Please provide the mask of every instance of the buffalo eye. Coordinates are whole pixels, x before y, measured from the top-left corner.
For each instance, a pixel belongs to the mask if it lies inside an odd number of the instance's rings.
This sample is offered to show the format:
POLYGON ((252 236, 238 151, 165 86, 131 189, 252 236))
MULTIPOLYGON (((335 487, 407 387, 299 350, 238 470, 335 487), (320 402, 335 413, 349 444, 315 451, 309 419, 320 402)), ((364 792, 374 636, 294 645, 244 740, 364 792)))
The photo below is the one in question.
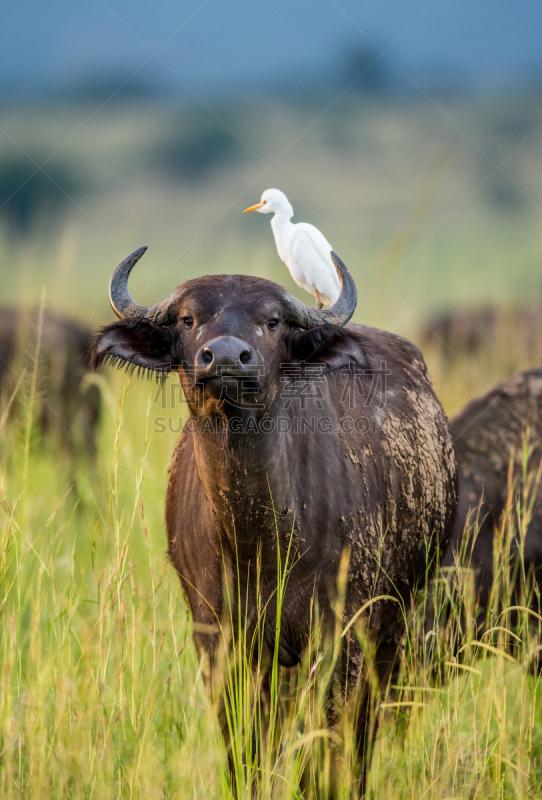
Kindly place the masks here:
POLYGON ((192 328, 194 322, 193 318, 189 315, 187 315, 182 318, 182 320, 184 323, 186 328, 192 328))
POLYGON ((267 327, 272 331, 276 330, 279 321, 277 318, 273 318, 267 321, 267 327))

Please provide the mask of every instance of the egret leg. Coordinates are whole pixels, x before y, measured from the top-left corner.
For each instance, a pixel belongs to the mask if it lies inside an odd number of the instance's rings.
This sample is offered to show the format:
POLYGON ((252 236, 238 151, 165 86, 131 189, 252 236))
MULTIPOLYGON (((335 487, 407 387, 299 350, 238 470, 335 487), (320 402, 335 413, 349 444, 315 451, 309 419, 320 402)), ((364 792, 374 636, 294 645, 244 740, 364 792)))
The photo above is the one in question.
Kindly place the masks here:
POLYGON ((322 309, 324 304, 323 303, 320 293, 317 291, 315 291, 316 301, 316 307, 317 311, 322 309))

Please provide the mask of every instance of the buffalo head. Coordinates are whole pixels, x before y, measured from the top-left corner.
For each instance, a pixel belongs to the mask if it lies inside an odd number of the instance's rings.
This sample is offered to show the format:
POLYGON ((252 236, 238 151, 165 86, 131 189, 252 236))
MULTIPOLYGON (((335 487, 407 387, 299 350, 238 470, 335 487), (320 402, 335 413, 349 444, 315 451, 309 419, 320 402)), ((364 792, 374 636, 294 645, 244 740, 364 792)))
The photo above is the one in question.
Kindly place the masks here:
MULTIPOLYGON (((357 294, 352 276, 338 256, 332 255, 342 286, 341 296, 328 310, 315 310, 298 300, 276 284, 264 279, 242 275, 213 275, 190 280, 178 287, 169 298, 151 307, 141 307, 134 302, 127 289, 128 275, 147 248, 140 248, 118 265, 110 282, 110 302, 120 321, 105 328, 97 339, 93 360, 94 366, 108 360, 119 366, 129 366, 162 374, 179 371, 186 399, 193 413, 211 413, 216 410, 227 410, 228 404, 237 409, 268 409, 280 387, 278 376, 281 364, 297 360, 308 360, 325 350, 329 368, 334 368, 333 344, 356 308, 357 294)), ((344 363, 344 351, 339 359, 344 363)))

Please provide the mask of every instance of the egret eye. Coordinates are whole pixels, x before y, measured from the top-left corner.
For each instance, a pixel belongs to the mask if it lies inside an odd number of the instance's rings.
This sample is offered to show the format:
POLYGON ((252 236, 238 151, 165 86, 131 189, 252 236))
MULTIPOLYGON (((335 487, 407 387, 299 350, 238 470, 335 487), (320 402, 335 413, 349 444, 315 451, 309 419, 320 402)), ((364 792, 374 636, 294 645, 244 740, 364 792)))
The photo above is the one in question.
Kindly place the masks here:
POLYGON ((186 316, 182 318, 186 328, 190 328, 193 326, 194 322, 193 318, 190 316, 186 316))
POLYGON ((267 326, 270 330, 274 331, 277 327, 279 320, 276 318, 272 318, 267 322, 267 326))

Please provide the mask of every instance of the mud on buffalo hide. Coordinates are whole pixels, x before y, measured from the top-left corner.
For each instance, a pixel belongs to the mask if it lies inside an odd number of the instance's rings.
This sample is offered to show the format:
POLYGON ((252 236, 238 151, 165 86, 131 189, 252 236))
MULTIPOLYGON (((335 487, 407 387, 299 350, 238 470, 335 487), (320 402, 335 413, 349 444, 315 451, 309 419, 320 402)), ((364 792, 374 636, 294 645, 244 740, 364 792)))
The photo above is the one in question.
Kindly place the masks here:
MULTIPOLYGON (((493 546, 495 531, 505 510, 509 491, 509 467, 512 459, 511 478, 515 488, 514 497, 521 497, 524 488, 523 471, 524 445, 533 450, 529 462, 529 472, 534 473, 539 468, 542 451, 542 369, 534 369, 519 374, 504 382, 472 401, 450 423, 457 457, 459 474, 459 506, 453 537, 444 559, 444 566, 453 566, 463 543, 469 565, 478 571, 477 586, 482 607, 486 606, 493 579, 493 546), (463 542, 464 530, 469 512, 478 508, 479 531, 473 543, 471 531, 468 541, 463 542)), ((524 553, 526 570, 533 569, 541 586, 542 548, 542 486, 534 484, 535 493, 532 518, 527 530, 524 553)), ((512 543, 512 553, 518 553, 519 543, 517 534, 512 543)), ((518 530, 514 504, 510 523, 518 530)), ((476 527, 476 513, 472 521, 476 527)))

